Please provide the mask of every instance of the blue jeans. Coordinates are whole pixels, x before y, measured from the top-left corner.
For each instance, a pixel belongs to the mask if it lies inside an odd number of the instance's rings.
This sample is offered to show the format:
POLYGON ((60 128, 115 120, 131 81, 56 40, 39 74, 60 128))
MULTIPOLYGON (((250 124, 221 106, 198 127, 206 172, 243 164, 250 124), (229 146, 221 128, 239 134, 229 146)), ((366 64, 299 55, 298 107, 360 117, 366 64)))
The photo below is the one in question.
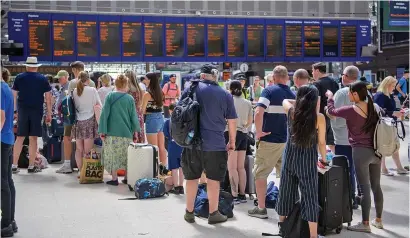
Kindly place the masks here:
MULTIPOLYGON (((354 165, 352 157, 352 147, 349 145, 335 145, 335 154, 337 155, 341 155, 346 156, 349 162, 350 170, 350 176, 352 192, 352 195, 355 196, 356 192, 356 174, 354 165)), ((360 196, 360 190, 358 187, 358 192, 360 196)))
POLYGON ((146 134, 155 134, 161 132, 162 132, 164 124, 164 117, 161 112, 157 113, 154 113, 146 114, 145 121, 146 130, 146 134))

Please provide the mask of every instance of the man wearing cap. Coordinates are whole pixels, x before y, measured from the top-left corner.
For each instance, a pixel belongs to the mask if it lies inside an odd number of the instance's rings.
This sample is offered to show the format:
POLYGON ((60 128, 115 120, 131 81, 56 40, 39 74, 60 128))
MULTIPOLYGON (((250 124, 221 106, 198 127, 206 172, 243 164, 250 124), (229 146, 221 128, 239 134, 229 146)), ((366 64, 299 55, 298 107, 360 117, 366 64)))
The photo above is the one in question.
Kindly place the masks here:
MULTIPOLYGON (((204 65, 201 69, 201 80, 195 89, 197 100, 200 106, 200 121, 199 126, 202 143, 201 148, 184 149, 182 154, 181 163, 186 182, 186 212, 184 218, 189 224, 195 222, 194 205, 198 187, 198 181, 201 177, 203 171, 205 171, 207 179, 207 190, 209 202, 209 213, 208 224, 214 224, 224 222, 228 219, 218 211, 220 182, 224 181, 227 168, 228 151, 235 150, 236 128, 236 118, 237 118, 232 95, 217 84, 219 72, 211 65, 204 65), (226 121, 228 122, 229 140, 228 145, 225 144, 224 133, 226 125, 226 121)), ((183 92, 182 99, 188 96, 189 88, 183 92)))
POLYGON ((399 80, 396 86, 396 89, 398 93, 398 95, 401 105, 403 105, 403 103, 407 97, 409 81, 409 69, 405 70, 402 78, 400 79, 399 80))
POLYGON ((297 69, 293 75, 293 79, 294 85, 291 89, 293 90, 291 91, 297 92, 298 89, 303 86, 309 84, 309 76, 308 72, 304 69, 297 69))
POLYGON ((175 102, 176 100, 180 95, 180 91, 177 84, 176 83, 176 74, 170 74, 169 82, 164 85, 162 90, 165 98, 163 108, 164 112, 164 116, 165 118, 169 118, 170 116, 169 109, 169 105, 175 102))
POLYGON ((17 106, 18 117, 17 122, 17 138, 14 145, 12 171, 15 173, 20 172, 17 165, 25 137, 29 137, 29 162, 28 173, 36 173, 42 170, 34 164, 37 152, 37 137, 42 136, 42 119, 43 113, 44 93, 45 95, 47 108, 46 123, 50 123, 52 111, 51 102, 51 87, 46 78, 41 74, 37 72, 41 64, 38 64, 36 57, 28 57, 25 65, 27 72, 19 74, 16 78, 12 87, 15 101, 17 106))

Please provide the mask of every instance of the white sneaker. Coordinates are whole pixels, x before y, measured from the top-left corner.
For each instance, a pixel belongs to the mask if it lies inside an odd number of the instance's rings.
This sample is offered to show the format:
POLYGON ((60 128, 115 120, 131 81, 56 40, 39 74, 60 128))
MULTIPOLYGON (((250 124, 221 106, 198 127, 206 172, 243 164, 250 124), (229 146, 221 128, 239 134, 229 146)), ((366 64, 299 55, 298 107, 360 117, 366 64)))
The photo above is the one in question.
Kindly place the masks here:
POLYGON ((348 230, 353 231, 360 232, 371 233, 371 229, 369 225, 366 225, 361 222, 358 222, 357 225, 354 225, 347 227, 348 230))
POLYGON ((56 173, 68 174, 73 172, 73 171, 70 164, 68 164, 64 163, 62 167, 57 170, 56 169, 56 173))
POLYGON ((371 225, 379 229, 383 229, 384 228, 382 222, 379 222, 375 220, 377 219, 373 219, 371 223, 371 225))

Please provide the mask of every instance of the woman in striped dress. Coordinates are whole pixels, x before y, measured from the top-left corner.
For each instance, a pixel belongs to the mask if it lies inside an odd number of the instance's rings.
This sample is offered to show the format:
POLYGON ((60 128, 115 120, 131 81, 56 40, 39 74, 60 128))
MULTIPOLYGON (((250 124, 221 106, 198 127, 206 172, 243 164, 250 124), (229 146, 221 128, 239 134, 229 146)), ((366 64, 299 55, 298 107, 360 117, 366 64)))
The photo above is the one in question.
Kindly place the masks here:
POLYGON ((280 218, 279 227, 291 211, 294 205, 299 199, 299 195, 298 186, 301 192, 301 214, 303 219, 309 222, 310 238, 317 237, 317 225, 319 212, 318 195, 318 177, 317 172, 318 150, 322 158, 326 158, 326 143, 325 139, 326 125, 324 114, 319 113, 320 100, 318 100, 319 92, 315 86, 311 85, 301 86, 297 93, 296 100, 284 100, 283 105, 284 109, 288 116, 288 139, 283 158, 278 203, 276 208, 280 218))

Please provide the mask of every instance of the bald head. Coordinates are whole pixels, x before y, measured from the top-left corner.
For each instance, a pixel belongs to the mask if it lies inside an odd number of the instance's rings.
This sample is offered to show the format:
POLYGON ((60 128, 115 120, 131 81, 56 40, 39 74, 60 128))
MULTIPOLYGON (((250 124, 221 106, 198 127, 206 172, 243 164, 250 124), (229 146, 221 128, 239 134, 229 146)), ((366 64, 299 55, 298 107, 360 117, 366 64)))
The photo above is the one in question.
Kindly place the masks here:
POLYGON ((343 85, 347 86, 348 85, 358 80, 360 73, 359 69, 355 66, 351 65, 346 67, 343 72, 342 81, 343 85))
POLYGON ((303 85, 307 85, 309 82, 309 77, 310 79, 308 72, 304 69, 300 69, 296 70, 293 76, 293 80, 296 87, 299 88, 303 86, 303 85))
POLYGON ((281 65, 279 65, 274 68, 272 74, 273 72, 273 77, 276 84, 286 84, 289 78, 288 75, 288 71, 286 67, 281 65))

